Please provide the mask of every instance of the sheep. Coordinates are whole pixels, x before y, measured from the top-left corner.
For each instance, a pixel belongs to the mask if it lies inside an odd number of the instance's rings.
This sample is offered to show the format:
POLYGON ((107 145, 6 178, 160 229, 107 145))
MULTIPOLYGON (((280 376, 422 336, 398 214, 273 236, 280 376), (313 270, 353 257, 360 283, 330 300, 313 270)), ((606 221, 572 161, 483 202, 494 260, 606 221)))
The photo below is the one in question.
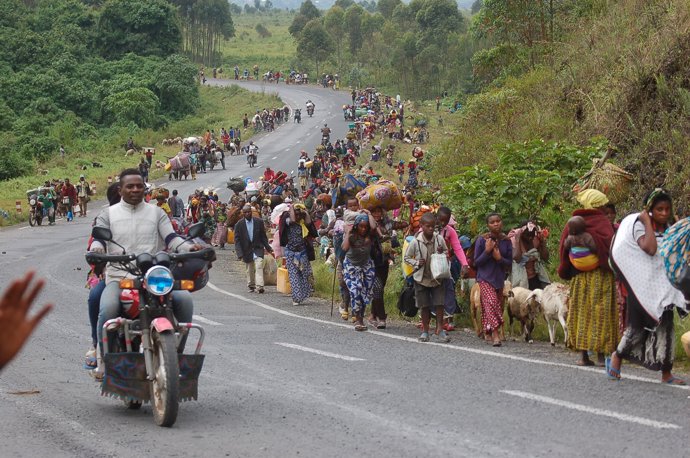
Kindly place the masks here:
POLYGON ((162 145, 167 146, 169 146, 171 144, 171 140, 167 139, 164 139, 161 141, 162 145))
POLYGON ((126 151, 125 156, 126 157, 131 156, 129 155, 134 155, 137 151, 134 149, 130 149, 126 151))
POLYGON ((163 162, 159 160, 156 160, 155 162, 155 166, 157 170, 163 169, 164 168, 166 164, 163 162))
MULTIPOLYGON (((475 283, 472 287, 470 293, 470 313, 475 331, 478 337, 482 337, 483 331, 477 320, 477 310, 481 310, 480 288, 479 283, 475 283)), ((504 284, 503 293, 503 300, 502 309, 504 310, 510 292, 512 288, 511 282, 506 280, 504 284)), ((505 340, 505 336, 504 325, 501 325, 500 332, 501 340, 505 340)))
POLYGON ((536 295, 541 304, 548 329, 551 345, 555 347, 555 338, 556 322, 559 321, 564 332, 564 341, 567 345, 568 333, 566 321, 568 312, 569 288, 567 285, 556 283, 551 283, 536 295))
POLYGON ((541 311, 541 305, 538 298, 542 291, 540 290, 531 291, 528 289, 520 287, 514 287, 509 292, 507 301, 508 307, 509 325, 512 329, 512 324, 515 319, 522 324, 522 328, 525 334, 525 341, 529 343, 534 343, 531 334, 534 328, 534 322, 536 318, 541 311))

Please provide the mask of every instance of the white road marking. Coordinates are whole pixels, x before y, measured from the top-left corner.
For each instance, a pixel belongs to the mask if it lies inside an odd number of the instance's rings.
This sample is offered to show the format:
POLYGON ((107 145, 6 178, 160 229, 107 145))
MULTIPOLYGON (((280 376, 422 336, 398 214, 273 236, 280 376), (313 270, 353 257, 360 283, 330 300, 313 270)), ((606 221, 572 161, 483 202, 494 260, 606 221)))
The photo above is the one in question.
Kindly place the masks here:
POLYGON ((311 348, 289 343, 281 342, 275 342, 275 344, 281 346, 319 355, 327 357, 339 359, 347 361, 365 361, 365 359, 348 356, 329 352, 311 348))
POLYGON ((200 322, 208 325, 215 326, 222 326, 223 324, 203 317, 198 315, 193 315, 193 321, 196 322, 200 322))
MULTIPOLYGON (((381 332, 381 331, 370 330, 366 333, 397 340, 429 346, 438 346, 451 350, 482 355, 544 366, 560 367, 593 373, 605 377, 603 368, 597 368, 529 358, 514 355, 475 348, 436 342, 431 342, 421 343, 415 338, 381 332)), ((207 286, 217 292, 282 315, 319 323, 331 326, 352 329, 351 325, 310 317, 300 315, 286 311, 243 296, 226 291, 209 282, 207 286)), ((646 377, 642 377, 630 374, 624 374, 624 379, 648 383, 658 384, 659 380, 646 377)), ((686 390, 690 390, 690 386, 674 385, 668 385, 672 388, 686 390)))
POLYGON ((275 156, 271 159, 274 160, 278 159, 277 158, 277 156, 275 156))
POLYGON ((19 230, 24 230, 29 228, 30 227, 32 226, 22 226, 24 227, 20 227, 19 230))
POLYGON ((612 418, 622 421, 660 429, 680 429, 680 426, 675 424, 662 422, 645 418, 587 406, 557 399, 521 391, 505 390, 499 392, 509 395, 544 403, 556 406, 600 416, 612 418))
POLYGON ((301 143, 301 140, 298 140, 294 143, 298 144, 301 143))

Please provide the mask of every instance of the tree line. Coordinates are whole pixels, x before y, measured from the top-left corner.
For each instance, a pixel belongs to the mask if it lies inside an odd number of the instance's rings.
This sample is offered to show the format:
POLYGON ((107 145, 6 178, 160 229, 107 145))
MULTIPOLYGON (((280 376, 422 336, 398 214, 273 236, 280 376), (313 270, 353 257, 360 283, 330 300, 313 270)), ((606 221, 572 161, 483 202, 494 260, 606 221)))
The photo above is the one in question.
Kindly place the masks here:
POLYGON ((0 101, 0 180, 29 173, 34 161, 44 161, 54 156, 61 144, 72 145, 80 144, 86 151, 95 148, 111 128, 156 128, 194 112, 200 101, 196 82, 197 68, 182 52, 182 27, 176 7, 165 0, 109 0, 96 6, 90 6, 79 0, 37 0, 28 4, 20 0, 4 0, 0 5, 0 101))

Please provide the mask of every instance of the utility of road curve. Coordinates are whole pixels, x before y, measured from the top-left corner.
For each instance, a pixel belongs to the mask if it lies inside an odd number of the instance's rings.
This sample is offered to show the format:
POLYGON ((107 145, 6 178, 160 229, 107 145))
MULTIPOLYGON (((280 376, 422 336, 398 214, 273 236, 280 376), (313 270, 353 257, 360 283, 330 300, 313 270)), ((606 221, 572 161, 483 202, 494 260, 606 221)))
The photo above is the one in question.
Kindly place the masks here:
MULTIPOLYGON (((169 457, 260 456, 264 457, 431 456, 505 457, 542 456, 688 456, 690 446, 684 435, 690 415, 689 390, 660 384, 658 374, 624 365, 622 382, 607 381, 602 368, 581 368, 574 365, 575 355, 541 343, 508 342, 495 351, 468 332, 456 331, 450 344, 416 343, 417 330, 405 322, 394 322, 387 331, 354 332, 350 325, 329 316, 330 303, 311 299, 300 308, 270 287, 265 295, 246 293, 243 270, 232 250, 220 251, 207 288, 195 294, 195 320, 206 327, 205 362, 199 385, 199 401, 181 404, 178 420, 172 429, 154 425, 149 405, 131 412, 120 402, 100 395, 99 387, 81 367, 90 339, 86 301, 84 252, 92 218, 34 228, 19 226, 0 231, 0 284, 4 288, 11 279, 32 268, 48 281, 41 299, 57 305, 16 360, 0 373, 0 457, 146 456, 169 457)), ((224 182, 231 176, 257 176, 268 164, 275 170, 293 171, 301 147, 312 152, 325 121, 339 139, 347 132, 341 109, 350 94, 303 86, 241 83, 248 90, 276 92, 290 106, 303 108, 308 98, 317 105, 313 119, 303 114, 302 124, 285 123, 274 132, 254 138, 260 149, 258 168, 250 170, 244 157, 228 157, 226 170, 197 175, 199 180, 173 183, 183 197, 199 186, 219 188, 221 199, 230 198, 224 182)), ((103 201, 91 205, 91 217, 102 209, 103 201)), ((211 80, 210 84, 225 85, 234 82, 211 80)))

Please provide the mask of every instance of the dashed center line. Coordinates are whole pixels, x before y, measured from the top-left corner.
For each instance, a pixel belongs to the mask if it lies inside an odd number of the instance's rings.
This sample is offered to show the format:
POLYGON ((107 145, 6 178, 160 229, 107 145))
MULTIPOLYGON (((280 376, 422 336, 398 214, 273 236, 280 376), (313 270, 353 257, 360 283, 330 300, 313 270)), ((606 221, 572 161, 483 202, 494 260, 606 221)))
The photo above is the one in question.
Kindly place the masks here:
POLYGON ((275 342, 275 344, 281 346, 306 352, 316 354, 327 357, 349 361, 366 361, 365 359, 343 355, 306 347, 300 345, 282 342, 275 342))

